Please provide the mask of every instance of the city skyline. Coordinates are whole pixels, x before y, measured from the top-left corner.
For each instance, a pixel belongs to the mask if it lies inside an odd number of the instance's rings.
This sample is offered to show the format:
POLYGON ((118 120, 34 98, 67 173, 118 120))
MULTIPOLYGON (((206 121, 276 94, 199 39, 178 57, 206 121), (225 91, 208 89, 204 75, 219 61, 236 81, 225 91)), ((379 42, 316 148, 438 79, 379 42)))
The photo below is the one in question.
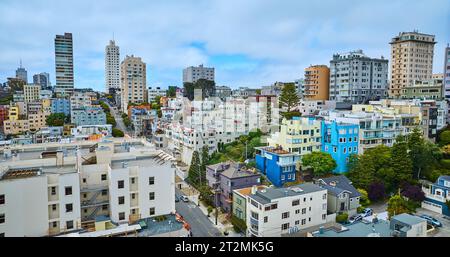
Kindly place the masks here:
POLYGON ((54 48, 53 40, 56 34, 73 33, 75 88, 89 87, 102 92, 104 88, 104 48, 113 37, 121 50, 121 60, 127 55, 139 56, 147 65, 147 86, 182 86, 182 69, 202 64, 216 69, 216 83, 234 88, 241 86, 258 87, 271 84, 276 81, 291 81, 303 77, 304 69, 310 65, 329 64, 333 54, 361 49, 369 56, 376 58, 383 56, 390 61, 390 40, 400 32, 416 30, 436 36, 433 73, 443 73, 445 47, 450 40, 450 33, 445 24, 450 24, 449 7, 443 0, 414 2, 400 1, 388 4, 352 2, 343 10, 339 2, 301 3, 286 1, 281 5, 274 1, 261 2, 257 1, 236 2, 232 5, 221 1, 209 2, 204 1, 167 3, 150 3, 138 1, 131 7, 104 1, 97 2, 88 10, 84 9, 87 2, 63 3, 48 1, 32 1, 25 3, 5 1, 0 8, 0 27, 4 33, 0 38, 1 51, 0 60, 0 81, 6 81, 7 76, 12 78, 21 58, 29 76, 42 72, 50 72, 50 81, 55 85, 54 48), (397 6, 410 15, 397 15, 397 6), (65 22, 60 22, 63 8, 65 22), (337 9, 341 10, 339 17, 333 12, 337 9), (132 19, 128 13, 133 13, 132 19))

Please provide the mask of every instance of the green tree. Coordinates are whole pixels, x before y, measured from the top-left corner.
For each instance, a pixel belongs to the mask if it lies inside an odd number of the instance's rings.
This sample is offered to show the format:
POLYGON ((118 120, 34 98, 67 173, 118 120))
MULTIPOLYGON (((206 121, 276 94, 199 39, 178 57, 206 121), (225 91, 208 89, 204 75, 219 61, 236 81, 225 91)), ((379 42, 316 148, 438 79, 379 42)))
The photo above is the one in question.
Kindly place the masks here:
POLYGON ((408 153, 408 144, 404 136, 397 136, 396 141, 391 149, 391 168, 392 166, 391 173, 384 179, 390 182, 388 188, 392 185, 392 189, 398 188, 401 182, 407 182, 411 181, 413 176, 412 172, 413 168, 413 164, 408 153))
POLYGON ((450 130, 446 130, 442 132, 439 136, 439 141, 440 145, 446 145, 450 144, 450 130))
POLYGON ((366 207, 370 205, 371 204, 370 200, 368 196, 368 192, 364 189, 359 188, 357 189, 360 194, 361 194, 360 198, 360 202, 361 206, 366 207))
POLYGON ((115 128, 113 128, 112 131, 112 136, 115 137, 124 137, 124 132, 122 130, 115 128))
POLYGON ((414 178, 419 179, 424 176, 428 176, 434 166, 435 166, 442 156, 441 150, 434 144, 424 139, 422 133, 418 128, 414 128, 407 140, 409 149, 409 155, 411 159, 413 164, 414 178), (423 173, 424 171, 425 175, 423 173))
POLYGON ((209 149, 207 145, 205 145, 202 147, 201 160, 201 168, 202 174, 203 176, 203 171, 207 172, 206 171, 206 167, 209 162, 210 158, 209 151, 209 149))
POLYGON ((256 95, 261 95, 261 91, 263 90, 260 89, 256 89, 255 91, 256 95))
POLYGON ((66 117, 64 113, 54 113, 47 116, 46 120, 46 124, 49 126, 63 126, 65 121, 66 117))
POLYGON ((198 151, 194 151, 192 157, 191 164, 188 171, 188 175, 189 181, 193 184, 198 186, 202 184, 203 180, 202 182, 201 169, 202 167, 200 157, 198 151))
POLYGON ((297 94, 294 83, 288 83, 286 84, 285 84, 282 90, 279 100, 280 107, 285 107, 287 108, 287 112, 290 112, 292 108, 298 105, 300 101, 299 97, 297 94))
POLYGON ((329 153, 322 152, 318 151, 307 154, 302 157, 302 164, 303 166, 312 168, 313 172, 313 175, 317 177, 322 176, 323 176, 332 172, 337 166, 336 162, 329 153))
POLYGON ((366 150, 363 155, 351 155, 350 158, 348 168, 349 166, 348 178, 353 182, 356 187, 361 188, 368 190, 371 183, 380 175, 385 176, 390 173, 391 159, 391 152, 390 148, 384 145, 380 145, 370 149, 366 150))
POLYGON ((397 194, 394 194, 389 200, 387 209, 389 218, 394 217, 392 216, 398 215, 404 213, 410 213, 411 211, 408 203, 406 199, 404 199, 401 195, 397 194))
POLYGON ((175 97, 176 95, 176 87, 174 86, 169 86, 166 94, 167 97, 175 97))

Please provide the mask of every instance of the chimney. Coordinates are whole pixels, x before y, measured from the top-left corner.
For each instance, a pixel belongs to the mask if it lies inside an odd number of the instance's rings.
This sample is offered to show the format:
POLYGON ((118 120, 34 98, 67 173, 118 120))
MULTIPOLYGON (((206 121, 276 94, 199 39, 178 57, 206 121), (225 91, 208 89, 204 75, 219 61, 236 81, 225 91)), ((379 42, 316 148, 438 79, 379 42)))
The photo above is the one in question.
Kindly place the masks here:
POLYGON ((252 195, 256 194, 257 188, 256 184, 255 186, 254 184, 251 189, 251 193, 252 195))

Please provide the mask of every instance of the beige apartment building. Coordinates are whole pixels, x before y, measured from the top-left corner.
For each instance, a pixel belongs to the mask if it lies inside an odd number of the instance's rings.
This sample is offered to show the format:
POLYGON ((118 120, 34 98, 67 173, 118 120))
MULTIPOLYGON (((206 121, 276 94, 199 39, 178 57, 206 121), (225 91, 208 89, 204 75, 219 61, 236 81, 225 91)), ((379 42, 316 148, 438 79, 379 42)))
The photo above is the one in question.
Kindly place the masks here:
POLYGON ((400 98, 405 92, 405 87, 414 85, 414 81, 419 80, 430 80, 432 77, 434 46, 436 43, 434 35, 425 34, 416 32, 401 32, 398 36, 394 37, 390 43, 391 45, 391 81, 389 89, 389 95, 394 98, 400 98))
POLYGON ((304 89, 304 93, 303 95, 305 100, 329 100, 329 91, 330 69, 325 65, 315 65, 309 67, 305 69, 304 89))
POLYGON ((126 57, 121 64, 121 87, 122 111, 126 113, 127 109, 128 103, 140 103, 145 102, 147 98, 146 81, 146 64, 142 61, 140 57, 135 57, 132 55, 126 57))
POLYGON ((36 85, 30 84, 32 85, 24 85, 24 101, 27 102, 31 102, 38 101, 40 98, 40 91, 41 87, 40 85, 36 85))

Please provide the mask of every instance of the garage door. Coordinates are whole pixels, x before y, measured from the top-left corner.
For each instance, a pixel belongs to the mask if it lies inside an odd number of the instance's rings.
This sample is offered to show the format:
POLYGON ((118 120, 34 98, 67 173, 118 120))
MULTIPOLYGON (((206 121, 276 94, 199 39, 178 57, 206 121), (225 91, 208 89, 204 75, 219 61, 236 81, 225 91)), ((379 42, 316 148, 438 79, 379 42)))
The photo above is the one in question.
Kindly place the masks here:
POLYGON ((441 206, 437 204, 426 201, 423 201, 422 204, 422 208, 432 211, 437 213, 442 214, 442 206, 441 206))

